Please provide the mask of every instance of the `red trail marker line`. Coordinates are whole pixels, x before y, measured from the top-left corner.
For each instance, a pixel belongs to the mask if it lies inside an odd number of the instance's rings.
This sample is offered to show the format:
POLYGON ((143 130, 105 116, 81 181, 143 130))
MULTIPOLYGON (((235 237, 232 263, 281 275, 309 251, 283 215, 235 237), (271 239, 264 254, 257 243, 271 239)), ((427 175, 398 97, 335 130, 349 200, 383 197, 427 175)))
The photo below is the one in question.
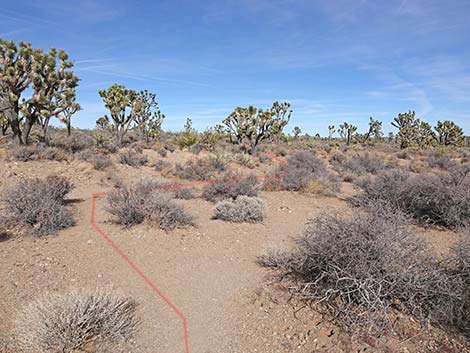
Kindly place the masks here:
MULTIPOLYGON (((182 321, 185 349, 185 353, 189 353, 189 340, 187 319, 171 300, 156 286, 134 262, 119 248, 109 235, 104 232, 95 222, 96 206, 96 200, 100 197, 102 197, 112 192, 97 192, 92 194, 92 203, 90 223, 93 228, 111 247, 134 271, 171 309, 182 321)), ((170 184, 158 186, 155 188, 170 189, 175 189, 215 183, 218 179, 211 179, 207 180, 199 181, 181 184, 170 184)), ((288 164, 283 159, 279 158, 268 152, 264 152, 264 154, 274 161, 282 165, 288 164)), ((257 178, 261 180, 266 179, 276 179, 282 177, 287 171, 283 173, 272 175, 273 176, 265 175, 257 176, 257 178)), ((237 178, 223 180, 227 182, 240 180, 237 178)))

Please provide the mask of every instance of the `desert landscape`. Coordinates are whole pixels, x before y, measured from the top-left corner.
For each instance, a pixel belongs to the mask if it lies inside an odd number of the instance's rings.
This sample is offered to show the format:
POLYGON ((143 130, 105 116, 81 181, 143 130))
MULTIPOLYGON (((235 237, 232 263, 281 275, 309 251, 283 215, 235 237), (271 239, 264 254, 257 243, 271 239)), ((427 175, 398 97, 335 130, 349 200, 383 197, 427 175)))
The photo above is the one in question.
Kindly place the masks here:
POLYGON ((54 2, 8 5, 0 13, 0 116, 0 353, 434 353, 470 353, 470 142, 467 107, 468 97, 467 53, 458 41, 468 35, 464 4, 422 4, 417 0, 378 5, 363 0, 353 6, 336 0, 324 5, 278 1, 202 2, 198 4, 146 3, 83 1, 76 7, 54 2), (430 54, 438 43, 442 54, 431 58, 430 54))

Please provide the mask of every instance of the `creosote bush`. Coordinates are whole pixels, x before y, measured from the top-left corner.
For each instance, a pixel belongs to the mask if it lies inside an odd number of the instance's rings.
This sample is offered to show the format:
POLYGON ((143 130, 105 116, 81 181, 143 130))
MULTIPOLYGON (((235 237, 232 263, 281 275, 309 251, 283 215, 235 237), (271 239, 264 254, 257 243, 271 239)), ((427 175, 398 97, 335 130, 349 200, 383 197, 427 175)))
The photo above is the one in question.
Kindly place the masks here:
POLYGON ((38 236, 49 234, 70 226, 73 224, 73 219, 71 214, 65 206, 65 196, 72 190, 73 186, 65 177, 52 175, 44 179, 33 178, 21 180, 18 184, 7 190, 1 200, 9 217, 15 222, 19 224, 31 227, 31 234, 38 236))
POLYGON ((253 223, 261 223, 265 219, 266 207, 264 201, 256 197, 240 196, 233 200, 223 200, 216 204, 214 211, 213 218, 225 221, 240 223, 244 222, 253 223))
POLYGON ((136 302, 129 297, 114 292, 108 289, 74 289, 62 294, 46 294, 34 300, 20 311, 16 323, 16 332, 20 348, 26 353, 35 353, 39 352, 50 353, 62 352, 67 353, 83 352, 100 353, 108 353, 129 352, 125 349, 127 344, 137 329, 138 323, 136 316, 136 302))
POLYGON ((435 224, 453 228, 464 226, 470 218, 470 165, 465 165, 453 169, 448 172, 422 174, 414 175, 398 170, 387 171, 378 175, 374 179, 367 180, 362 183, 363 192, 354 198, 352 203, 365 206, 378 200, 382 201, 393 207, 411 215, 420 223, 427 224, 435 224))
POLYGON ((172 200, 173 196, 170 192, 166 190, 163 184, 150 180, 144 179, 132 186, 120 185, 112 192, 107 195, 107 209, 111 214, 115 216, 118 223, 126 226, 130 226, 141 223, 144 221, 157 222, 162 229, 169 230, 179 227, 189 226, 194 224, 192 216, 186 212, 183 206, 172 200))
POLYGON ((258 182, 256 176, 252 174, 246 177, 232 173, 227 173, 221 178, 216 180, 212 183, 205 185, 203 189, 202 196, 205 200, 213 202, 219 201, 225 199, 235 199, 239 196, 245 196, 254 197, 258 196, 258 192, 257 188, 258 182))
POLYGON ((351 331, 362 330, 381 332, 394 326, 394 314, 399 310, 422 321, 429 320, 437 324, 465 327, 464 323, 468 321, 467 297, 470 292, 465 288, 463 278, 469 274, 467 266, 463 272, 437 261, 428 251, 424 243, 405 228, 406 216, 378 203, 375 208, 349 216, 324 213, 308 221, 304 234, 298 241, 297 248, 293 251, 281 253, 273 252, 258 258, 261 265, 277 269, 284 279, 288 279, 291 290, 313 305, 315 309, 328 314, 338 323, 351 331))

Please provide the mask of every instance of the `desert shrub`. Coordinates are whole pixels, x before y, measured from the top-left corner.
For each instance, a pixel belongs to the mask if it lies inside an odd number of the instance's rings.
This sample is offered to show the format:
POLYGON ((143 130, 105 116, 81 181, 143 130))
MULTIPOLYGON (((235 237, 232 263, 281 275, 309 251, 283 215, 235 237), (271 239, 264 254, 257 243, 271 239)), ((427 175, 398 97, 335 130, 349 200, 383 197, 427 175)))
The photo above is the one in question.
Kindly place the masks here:
POLYGON ((456 283, 453 276, 430 255, 424 242, 405 229, 406 218, 400 213, 377 203, 375 208, 365 213, 357 213, 353 216, 324 213, 308 221, 303 236, 299 239, 295 250, 283 253, 269 253, 259 259, 260 264, 275 268, 291 281, 290 288, 320 311, 332 315, 335 321, 351 330, 359 330, 364 329, 381 331, 394 325, 394 314, 396 309, 422 320, 430 319, 434 322, 449 323, 454 320, 463 302, 455 295, 455 291, 460 292, 461 286, 455 288, 456 283))
POLYGON ((170 230, 179 227, 193 225, 193 217, 187 213, 183 206, 174 202, 171 193, 166 190, 163 184, 150 180, 144 179, 132 186, 118 185, 116 189, 107 195, 107 210, 116 217, 117 222, 122 225, 129 226, 141 223, 145 220, 158 223, 161 229, 170 230))
POLYGON ((228 155, 223 153, 218 153, 211 155, 208 157, 208 161, 212 168, 217 171, 221 172, 226 170, 227 163, 228 163, 230 159, 228 155))
POLYGON ((69 227, 73 224, 73 219, 70 212, 65 206, 65 197, 72 189, 72 184, 64 177, 51 175, 44 179, 35 178, 22 180, 17 184, 5 192, 1 200, 5 205, 6 210, 12 220, 19 224, 32 227, 31 233, 38 236, 53 233, 61 229, 69 227))
POLYGON ((429 167, 434 168, 438 168, 440 169, 447 170, 457 166, 457 162, 454 160, 452 158, 449 154, 432 153, 428 156, 427 161, 429 167))
POLYGON ((169 162, 165 160, 157 160, 157 162, 155 164, 155 170, 161 172, 172 167, 172 164, 169 162))
POLYGON ((174 193, 174 198, 186 200, 193 199, 196 197, 193 192, 190 188, 186 188, 180 187, 176 189, 174 193))
POLYGON ((254 223, 261 223, 265 219, 266 207, 265 202, 256 197, 240 196, 233 200, 223 200, 216 204, 214 211, 213 218, 225 221, 239 223, 243 222, 254 223))
POLYGON ((234 161, 242 166, 252 169, 255 167, 254 157, 249 154, 245 153, 239 153, 234 155, 234 161))
POLYGON ((119 154, 119 160, 121 164, 123 164, 135 167, 142 166, 147 164, 148 160, 147 156, 140 152, 140 153, 136 151, 130 150, 125 151, 119 154))
POLYGON ((167 150, 163 148, 159 150, 158 153, 161 157, 165 158, 167 155, 167 150))
POLYGON ((257 191, 258 180, 254 174, 244 177, 231 173, 227 173, 222 178, 215 180, 215 181, 204 186, 202 196, 205 200, 213 202, 219 201, 225 199, 235 199, 239 196, 245 196, 254 197, 258 196, 258 189, 257 191))
POLYGON ((129 297, 104 289, 74 289, 62 294, 45 294, 34 300, 20 311, 16 323, 16 329, 19 345, 23 351, 33 353, 40 352, 51 353, 62 352, 66 353, 79 352, 126 352, 125 346, 137 329, 138 323, 136 316, 136 302, 129 297))
POLYGON ((51 147, 38 144, 31 146, 15 146, 10 149, 9 154, 13 159, 18 160, 24 162, 32 160, 48 160, 63 161, 68 159, 68 154, 63 150, 56 147, 51 147))
POLYGON ((197 143, 195 144, 190 146, 189 151, 190 149, 190 152, 196 155, 200 154, 203 150, 203 146, 202 148, 201 144, 197 143))
POLYGON ((177 163, 175 166, 174 175, 182 179, 191 180, 206 180, 215 177, 219 172, 209 160, 204 158, 197 158, 188 160, 184 165, 177 163))
POLYGON ((451 227, 461 227, 470 219, 470 165, 465 165, 439 174, 433 173, 414 175, 398 170, 385 172, 372 179, 367 180, 362 183, 363 192, 351 200, 354 204, 366 205, 377 200, 383 201, 393 207, 411 215, 419 222, 425 224, 436 224, 451 227))
POLYGON ((92 159, 92 161, 93 165, 96 170, 103 170, 111 166, 112 166, 112 161, 110 157, 105 155, 95 155, 92 159))
POLYGON ((173 153, 176 149, 176 145, 172 143, 168 143, 170 142, 166 143, 165 142, 164 149, 170 152, 171 153, 173 153))
POLYGON ((347 158, 340 161, 333 159, 332 162, 333 167, 340 173, 351 173, 356 176, 360 176, 364 175, 368 173, 372 174, 376 174, 381 171, 387 168, 387 166, 382 158, 378 157, 372 156, 368 153, 364 153, 366 154, 354 156, 348 159, 347 158))
POLYGON ((282 188, 286 190, 298 191, 305 189, 314 179, 324 179, 328 180, 332 188, 339 190, 339 179, 328 171, 324 162, 313 154, 306 151, 297 151, 287 158, 287 165, 280 165, 275 172, 275 174, 279 175, 282 181, 282 188))

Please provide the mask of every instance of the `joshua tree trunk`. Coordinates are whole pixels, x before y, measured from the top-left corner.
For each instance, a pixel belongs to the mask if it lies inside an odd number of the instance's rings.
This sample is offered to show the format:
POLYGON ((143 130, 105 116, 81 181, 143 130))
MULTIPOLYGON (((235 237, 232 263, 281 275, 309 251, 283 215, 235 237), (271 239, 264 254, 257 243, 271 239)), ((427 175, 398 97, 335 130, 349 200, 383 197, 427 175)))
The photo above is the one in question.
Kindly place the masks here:
POLYGON ((12 107, 11 108, 6 110, 4 114, 8 118, 13 135, 13 142, 17 144, 22 145, 23 143, 22 135, 19 120, 19 108, 17 103, 12 107))

